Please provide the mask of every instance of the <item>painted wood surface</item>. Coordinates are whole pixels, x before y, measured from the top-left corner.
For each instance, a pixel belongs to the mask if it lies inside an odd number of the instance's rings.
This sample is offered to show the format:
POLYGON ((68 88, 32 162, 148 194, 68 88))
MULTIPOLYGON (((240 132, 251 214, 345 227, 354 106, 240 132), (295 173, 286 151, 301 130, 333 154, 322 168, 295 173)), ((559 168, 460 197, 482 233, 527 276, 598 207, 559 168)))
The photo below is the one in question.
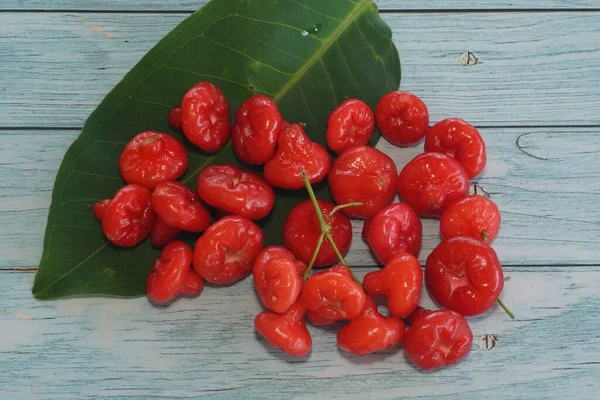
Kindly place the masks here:
MULTIPOLYGON (((600 260, 600 210, 597 204, 600 188, 600 128, 553 129, 543 128, 488 128, 480 130, 488 146, 488 163, 485 170, 476 180, 479 193, 487 193, 500 207, 503 220, 501 232, 494 245, 502 262, 507 265, 594 264, 600 260)), ((36 266, 40 259, 45 224, 54 177, 64 153, 76 136, 77 132, 12 131, 3 133, 0 145, 0 175, 5 176, 0 185, 5 196, 0 197, 0 250, 2 266, 36 266)), ((355 265, 375 265, 370 253, 360 237, 361 222, 355 222, 354 240, 348 260, 355 265)), ((399 149, 382 140, 377 147, 391 155, 400 169, 422 150, 422 145, 407 149, 399 149)), ((439 241, 438 220, 424 220, 424 247, 420 257, 422 262, 439 241)))
MULTIPOLYGON (((153 307, 146 299, 125 300, 97 298, 40 302, 33 300, 27 291, 14 289, 30 287, 34 273, 0 272, 0 293, 12 293, 0 303, 0 386, 3 390, 3 399, 167 398, 254 399, 308 398, 357 399, 374 398, 483 399, 503 400, 554 398, 593 399, 600 389, 600 366, 597 355, 600 342, 597 311, 600 307, 600 268, 508 268, 505 274, 512 278, 506 284, 503 296, 515 311, 517 319, 512 321, 497 307, 485 316, 470 319, 475 338, 472 351, 467 360, 454 367, 432 373, 422 373, 409 364, 400 349, 363 357, 348 355, 338 350, 332 329, 309 328, 313 336, 313 352, 305 359, 292 359, 269 347, 254 333, 252 320, 260 309, 249 278, 232 287, 206 288, 198 299, 183 299, 166 308, 153 307)), ((432 306, 427 297, 423 304, 432 306)))
MULTIPOLYGON (((555 125, 600 124, 600 97, 597 90, 600 85, 600 12, 578 12, 568 13, 536 12, 532 13, 513 13, 383 14, 384 18, 393 29, 394 40, 400 52, 403 68, 402 87, 423 97, 430 107, 432 122, 450 115, 458 115, 480 126, 555 125), (475 65, 465 66, 460 58, 470 50, 479 61, 475 65)), ((138 14, 86 13, 0 13, 0 69, 3 74, 0 93, 0 125, 7 127, 81 127, 87 117, 104 96, 141 57, 151 47, 187 15, 138 14)))
MULTIPOLYGON (((122 11, 134 10, 139 11, 194 11, 208 0, 147 0, 132 2, 116 0, 3 0, 0 10, 39 10, 58 11, 62 10, 77 11, 93 10, 122 11)), ((557 9, 564 10, 596 8, 600 7, 600 0, 548 0, 544 1, 534 0, 436 0, 432 1, 426 0, 376 0, 380 10, 435 10, 458 9, 466 10, 477 9, 505 9, 509 10, 520 9, 557 9)))
MULTIPOLYGON (((490 0, 378 0, 403 58, 403 87, 422 96, 429 105, 433 121, 449 116, 461 116, 479 125, 490 150, 489 166, 477 182, 500 206, 504 225, 495 245, 510 277, 502 297, 518 315, 513 322, 497 307, 485 316, 469 320, 477 338, 467 362, 429 375, 413 369, 400 350, 362 358, 349 356, 337 350, 334 332, 311 327, 316 347, 307 360, 289 360, 257 338, 251 320, 260 309, 248 279, 234 287, 205 289, 200 298, 180 300, 168 308, 155 308, 144 299, 83 298, 41 303, 31 297, 30 290, 39 256, 53 179, 64 152, 99 101, 154 43, 199 5, 203 0, 147 0, 131 2, 116 0, 3 0, 0 4, 0 179, 0 399, 162 398, 261 399, 272 398, 317 398, 536 399, 549 398, 596 399, 600 388, 600 318, 600 213, 596 204, 600 188, 600 92, 600 11, 599 0, 534 1, 490 0), (479 60, 475 65, 463 66, 460 56, 469 51, 479 60)), ((402 167, 420 149, 397 149, 382 141, 379 145, 402 167)), ((373 262, 364 244, 356 239, 349 258, 354 264, 369 265, 373 262)), ((426 221, 422 261, 438 240, 436 221, 426 221)), ((426 295, 425 306, 433 305, 426 295)))

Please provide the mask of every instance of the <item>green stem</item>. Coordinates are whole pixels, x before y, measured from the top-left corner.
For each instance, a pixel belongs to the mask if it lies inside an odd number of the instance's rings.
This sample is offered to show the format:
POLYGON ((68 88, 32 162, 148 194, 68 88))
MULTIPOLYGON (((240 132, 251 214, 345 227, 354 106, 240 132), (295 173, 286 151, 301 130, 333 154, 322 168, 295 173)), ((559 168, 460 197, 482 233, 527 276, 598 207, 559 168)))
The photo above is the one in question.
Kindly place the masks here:
POLYGON ((321 248, 325 235, 326 234, 322 233, 321 234, 318 239, 314 252, 305 272, 303 276, 304 280, 306 281, 310 275, 311 272, 318 254, 321 248))
MULTIPOLYGON (((344 258, 333 239, 331 232, 331 226, 326 223, 307 175, 303 169, 300 174, 303 180, 316 214, 320 226, 321 234, 320 238, 325 237, 333 249, 340 263, 350 269, 344 258)), ((351 271, 353 280, 362 288, 362 284, 351 271)), ((315 255, 318 250, 313 255, 313 257, 317 257, 315 255)), ((345 204, 339 207, 347 206, 345 204)))
POLYGON ((352 207, 362 206, 364 204, 361 202, 352 202, 347 204, 339 205, 335 206, 332 210, 327 216, 326 218, 331 218, 334 214, 340 210, 345 208, 352 207))
POLYGON ((498 298, 497 301, 499 304, 507 314, 508 314, 511 319, 515 319, 515 316, 509 308, 498 298))

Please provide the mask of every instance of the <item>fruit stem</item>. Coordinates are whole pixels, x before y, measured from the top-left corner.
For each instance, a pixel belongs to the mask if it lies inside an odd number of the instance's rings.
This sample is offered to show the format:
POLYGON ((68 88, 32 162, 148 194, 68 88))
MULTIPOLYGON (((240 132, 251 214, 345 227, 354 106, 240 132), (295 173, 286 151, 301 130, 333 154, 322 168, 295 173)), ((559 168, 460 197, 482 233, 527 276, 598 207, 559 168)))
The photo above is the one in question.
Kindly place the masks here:
POLYGON ((480 233, 480 237, 482 238, 484 242, 487 242, 489 238, 490 234, 489 233, 485 231, 481 231, 480 233))
POLYGON ((497 301, 499 304, 507 314, 508 314, 511 319, 515 319, 515 316, 509 308, 498 298, 497 301))
POLYGON ((347 203, 342 205, 338 205, 334 207, 330 213, 326 216, 326 218, 330 218, 337 212, 342 209, 350 207, 356 207, 361 206, 364 204, 361 202, 350 202, 352 203, 347 203))
POLYGON ((321 247, 324 240, 325 234, 323 233, 322 232, 317 241, 317 243, 314 252, 305 272, 303 275, 304 280, 306 281, 310 275, 314 264, 321 247))
MULTIPOLYGON (((314 208, 318 220, 320 225, 321 235, 325 237, 330 244, 334 251, 340 263, 350 269, 348 265, 333 239, 331 232, 331 227, 326 222, 324 218, 321 210, 318 204, 316 197, 309 180, 305 170, 302 170, 300 174, 303 180, 314 208)), ((356 277, 352 271, 352 277, 355 282, 362 288, 362 283, 356 277)))

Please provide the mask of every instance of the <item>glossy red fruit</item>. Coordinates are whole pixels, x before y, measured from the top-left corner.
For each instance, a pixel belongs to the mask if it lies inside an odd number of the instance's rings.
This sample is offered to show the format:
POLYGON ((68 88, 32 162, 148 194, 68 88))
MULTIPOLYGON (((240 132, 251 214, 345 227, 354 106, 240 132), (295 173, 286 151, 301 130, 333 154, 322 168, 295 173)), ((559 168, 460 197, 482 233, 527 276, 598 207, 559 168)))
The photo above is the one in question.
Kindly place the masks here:
POLYGON ((114 244, 121 247, 133 247, 145 240, 149 235, 156 219, 156 215, 151 206, 151 197, 152 193, 147 189, 139 185, 129 184, 120 189, 115 195, 104 211, 102 218, 102 229, 107 239, 114 244))
POLYGON ((197 195, 180 182, 173 181, 159 184, 155 189, 152 195, 152 206, 158 216, 171 226, 183 230, 191 232, 200 232, 205 230, 210 224, 211 220, 209 212, 203 205, 197 195))
MULTIPOLYGON (((286 219, 283 226, 283 240, 284 246, 294 253, 297 258, 309 264, 315 250, 320 234, 320 226, 311 200, 305 200, 297 205, 291 210, 286 219)), ((352 226, 349 220, 341 212, 337 212, 330 217, 328 216, 335 206, 334 204, 323 200, 319 200, 318 205, 326 221, 331 227, 331 232, 333 239, 342 255, 345 255, 348 251, 351 243, 352 233, 352 226)), ((326 239, 322 245, 317 255, 314 266, 326 266, 335 263, 338 259, 332 247, 326 239)))
POLYGON ((199 82, 184 95, 181 106, 182 108, 182 128, 185 135, 194 145, 207 152, 216 152, 223 148, 229 139, 231 125, 229 109, 229 103, 219 88, 208 82, 199 82))
POLYGON ((477 195, 471 195, 463 198, 449 205, 440 218, 440 231, 443 239, 459 236, 466 236, 481 240, 487 243, 491 243, 497 235, 499 231, 501 222, 501 216, 498 208, 493 201, 485 197, 477 195))
POLYGON ((423 316, 430 314, 432 311, 419 306, 418 305, 408 317, 404 318, 404 322, 408 325, 412 325, 417 319, 423 316))
POLYGON ((411 207, 403 203, 395 203, 383 209, 377 213, 371 221, 367 235, 367 240, 370 247, 377 258, 382 264, 387 264, 390 259, 395 255, 399 253, 409 253, 418 257, 421 248, 422 238, 422 224, 420 219, 411 207))
POLYGON ((119 164, 121 175, 124 181, 130 184, 136 184, 153 190, 159 183, 176 180, 183 175, 188 166, 189 160, 184 146, 174 138, 167 134, 153 131, 146 131, 136 135, 125 147, 121 155, 119 164))
POLYGON ((272 209, 275 201, 275 195, 271 186, 258 175, 248 170, 239 168, 232 164, 219 164, 205 167, 198 176, 197 190, 200 197, 203 201, 212 206, 228 213, 235 214, 254 220, 266 217, 272 209))
POLYGON ((303 274, 307 268, 306 264, 302 261, 296 258, 294 254, 283 246, 268 246, 263 249, 257 256, 254 263, 255 268, 257 264, 265 264, 270 260, 276 258, 283 258, 291 260, 295 263, 298 274, 303 274))
POLYGON ((470 179, 478 175, 484 169, 486 162, 486 148, 483 140, 477 129, 462 119, 454 118, 449 118, 441 121, 434 125, 427 133, 425 143, 425 152, 434 152, 443 153, 455 158, 463 167, 470 179))
POLYGON ((212 224, 197 241, 195 245, 193 265, 197 273, 210 283, 225 285, 235 283, 250 274, 256 257, 263 247, 263 235, 260 228, 247 218, 239 216, 227 216, 212 224))
POLYGON ((368 294, 378 296, 383 296, 387 298, 387 305, 390 312, 395 316, 402 318, 408 317, 417 306, 420 300, 423 276, 419 262, 414 256, 408 253, 400 253, 391 258, 383 269, 366 274, 363 280, 364 289, 368 294))
POLYGON ((327 126, 326 137, 328 147, 337 154, 339 154, 351 147, 358 145, 367 145, 372 137, 374 129, 374 116, 372 111, 368 105, 362 101, 357 99, 348 99, 336 108, 329 117, 327 126))
POLYGON ((100 201, 93 206, 93 212, 95 216, 98 220, 102 221, 104 213, 107 207, 110 203, 112 199, 105 199, 100 201))
POLYGON ((176 239, 181 232, 179 228, 172 227, 165 222, 164 220, 157 216, 156 220, 151 232, 150 239, 151 245, 156 248, 161 248, 165 246, 172 241, 176 239))
POLYGON ((302 291, 302 297, 308 311, 313 311, 321 318, 327 320, 333 320, 352 319, 360 315, 365 306, 366 296, 362 288, 352 279, 350 270, 346 267, 338 265, 328 270, 312 275, 307 281, 302 291))
POLYGON ((300 171, 305 170, 311 184, 317 183, 323 180, 327 175, 331 166, 331 160, 327 150, 317 143, 311 141, 306 134, 300 125, 294 124, 281 131, 278 141, 278 147, 273 157, 265 164, 264 171, 264 176, 267 182, 273 186, 286 189, 299 189, 305 187, 303 179, 300 176, 300 171))
POLYGON ((287 258, 272 258, 264 263, 255 263, 253 269, 254 285, 258 295, 263 305, 275 312, 280 313, 284 312, 295 302, 299 295, 304 284, 304 280, 300 274, 298 274, 297 267, 294 261, 287 258))
POLYGON ((177 132, 182 132, 182 109, 180 105, 178 105, 171 108, 167 116, 168 122, 171 128, 172 129, 177 132))
POLYGON ((495 303, 503 288, 504 280, 503 271, 495 251, 488 245, 479 240, 466 237, 455 237, 442 241, 433 251, 427 259, 425 273, 427 290, 434 301, 443 307, 460 313, 466 316, 472 316, 484 313, 495 303))
POLYGON ((246 163, 260 165, 264 164, 272 158, 283 123, 281 115, 276 104, 269 97, 262 95, 254 95, 247 99, 239 108, 236 115, 236 120, 232 130, 232 142, 235 153, 240 160, 246 163))
POLYGON ((191 268, 192 256, 192 251, 183 241, 175 241, 168 244, 163 250, 160 257, 156 260, 150 273, 147 279, 147 296, 153 301, 159 303, 167 302, 179 295, 190 296, 195 296, 199 294, 203 287, 203 282, 201 277, 191 268))
POLYGON ((386 317, 382 315, 378 312, 376 303, 372 297, 368 296, 362 313, 339 330, 337 334, 337 342, 339 347, 343 350, 359 355, 364 355, 396 347, 400 342, 404 333, 405 325, 402 320, 394 316, 386 317))
POLYGON ((409 162, 401 171, 398 178, 398 193, 402 200, 413 208, 420 217, 439 217, 448 205, 467 194, 469 187, 469 181, 465 171, 459 163, 451 157, 438 153, 425 153, 419 155, 409 162))
POLYGON ((407 356, 415 365, 424 370, 437 369, 449 365, 455 364, 465 357, 470 352, 473 336, 472 332, 465 318, 460 314, 447 310, 439 310, 417 319, 413 323, 405 333, 404 338, 404 349, 407 356))
POLYGON ((305 313, 305 308, 301 301, 297 301, 293 306, 288 309, 286 313, 282 314, 278 314, 270 312, 262 312, 256 316, 254 322, 256 330, 264 337, 271 346, 281 349, 286 353, 293 356, 305 356, 310 352, 312 345, 312 340, 303 318, 305 313))
POLYGON ((407 146, 418 142, 427 134, 429 123, 429 116, 427 106, 418 97, 411 93, 398 90, 386 94, 380 99, 376 107, 376 116, 377 126, 382 135, 391 143, 400 146, 407 146))
POLYGON ((362 202, 363 206, 349 207, 342 210, 346 215, 367 219, 371 218, 379 211, 392 202, 396 192, 397 170, 393 160, 382 152, 374 148, 366 146, 356 146, 347 150, 339 156, 332 167, 328 180, 330 192, 335 203, 342 204, 353 202, 362 202))

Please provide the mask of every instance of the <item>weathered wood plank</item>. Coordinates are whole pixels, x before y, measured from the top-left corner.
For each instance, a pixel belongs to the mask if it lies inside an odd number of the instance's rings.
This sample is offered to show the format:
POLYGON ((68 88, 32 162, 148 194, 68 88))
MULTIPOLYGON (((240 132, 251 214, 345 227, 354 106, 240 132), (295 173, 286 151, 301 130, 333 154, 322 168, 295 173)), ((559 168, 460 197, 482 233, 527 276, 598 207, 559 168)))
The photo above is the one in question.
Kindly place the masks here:
MULTIPOLYGON (((488 167, 476 181, 499 205, 503 219, 502 231, 494 244, 503 263, 508 265, 581 264, 594 264, 600 260, 600 210, 597 205, 600 188, 600 128, 582 129, 487 128, 480 130, 488 146, 488 167)), ((64 153, 78 133, 72 132, 52 132, 16 131, 0 135, 0 173, 4 178, 0 185, 0 266, 35 266, 39 262, 46 219, 54 177, 64 153)), ((361 223, 355 223, 355 237, 348 260, 356 265, 372 265, 373 261, 367 247, 360 238, 361 223)), ((377 146, 392 156, 400 168, 423 149, 420 145, 406 150, 395 147, 382 140, 377 146)), ((437 220, 425 220, 422 262, 439 241, 437 220)))
MULTIPOLYGON (((533 270, 507 268, 508 281, 503 296, 517 314, 517 320, 510 320, 497 306, 485 316, 469 319, 476 338, 472 353, 458 366, 428 374, 417 371, 406 360, 401 349, 364 357, 355 357, 338 351, 332 329, 309 328, 313 336, 313 351, 306 359, 296 360, 268 347, 255 334, 252 320, 261 309, 248 279, 234 286, 221 288, 207 287, 198 299, 182 299, 167 308, 155 308, 143 298, 130 300, 89 298, 44 302, 34 301, 28 291, 34 274, 0 271, 0 292, 4 293, 0 313, 0 390, 7 399, 156 398, 266 399, 295 398, 342 398, 346 399, 395 398, 493 399, 498 400, 557 398, 594 399, 600 389, 600 341, 597 312, 600 306, 600 267, 576 268, 540 268, 533 270)), ((433 305, 425 294, 423 304, 428 307, 433 305)))
MULTIPOLYGON (((190 11, 195 10, 205 4, 208 0, 150 0, 138 1, 134 4, 117 0, 88 0, 84 2, 76 0, 4 0, 0 6, 0 10, 50 10, 54 11, 67 10, 85 10, 128 11, 134 10, 139 11, 190 11)), ((523 0, 516 2, 512 0, 439 0, 435 1, 417 0, 374 0, 381 10, 435 10, 458 9, 580 9, 600 7, 600 3, 596 0, 551 0, 547 1, 529 0, 523 0)))
MULTIPOLYGON (((429 105, 433 122, 449 115, 459 115, 479 125, 549 125, 600 124, 600 97, 596 88, 600 86, 600 32, 597 28, 600 12, 536 13, 448 13, 385 14, 384 18, 393 29, 395 41, 402 57, 403 69, 402 87, 421 95, 429 105), (458 58, 467 51, 472 51, 480 62, 472 66, 463 66, 458 58)), ((107 93, 150 47, 187 15, 183 14, 130 14, 0 13, 0 70, 3 76, 0 93, 0 127, 80 127, 93 109, 107 93)))

